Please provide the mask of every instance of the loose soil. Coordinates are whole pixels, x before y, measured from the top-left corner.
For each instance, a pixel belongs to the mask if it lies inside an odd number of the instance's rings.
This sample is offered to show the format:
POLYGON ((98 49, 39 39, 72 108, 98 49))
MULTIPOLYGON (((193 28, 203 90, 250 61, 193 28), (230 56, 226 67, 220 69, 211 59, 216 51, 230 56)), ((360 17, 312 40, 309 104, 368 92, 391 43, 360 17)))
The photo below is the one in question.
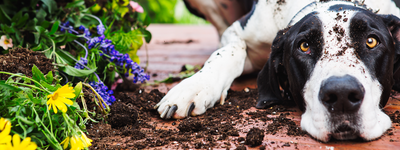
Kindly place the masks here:
MULTIPOLYGON (((15 73, 20 73, 25 75, 29 77, 32 77, 32 68, 35 64, 37 66, 39 70, 46 74, 50 71, 54 71, 54 67, 52 64, 52 60, 49 59, 44 55, 42 53, 36 52, 31 51, 24 48, 15 48, 17 49, 10 50, 10 52, 9 53, 4 55, 0 55, 0 71, 15 73)), ((6 80, 9 76, 10 75, 0 74, 0 79, 2 80, 6 80)))
POLYGON ((98 149, 138 149, 159 148, 184 149, 193 148, 197 149, 220 148, 232 148, 243 149, 245 144, 251 147, 258 146, 263 142, 264 134, 274 134, 283 131, 289 136, 304 136, 305 132, 301 131, 294 121, 287 117, 293 110, 280 105, 272 107, 268 109, 244 112, 254 106, 258 95, 256 89, 247 89, 244 91, 229 91, 225 105, 216 104, 216 107, 210 109, 203 115, 195 117, 191 117, 181 120, 161 120, 158 113, 153 107, 165 94, 160 92, 156 89, 148 93, 142 91, 144 89, 139 89, 134 92, 116 92, 117 101, 111 107, 111 113, 107 120, 109 124, 102 123, 96 124, 90 124, 88 127, 88 135, 93 141, 93 148, 98 149), (257 124, 257 126, 249 130, 245 127, 250 124, 257 124), (248 135, 240 135, 241 132, 248 135))

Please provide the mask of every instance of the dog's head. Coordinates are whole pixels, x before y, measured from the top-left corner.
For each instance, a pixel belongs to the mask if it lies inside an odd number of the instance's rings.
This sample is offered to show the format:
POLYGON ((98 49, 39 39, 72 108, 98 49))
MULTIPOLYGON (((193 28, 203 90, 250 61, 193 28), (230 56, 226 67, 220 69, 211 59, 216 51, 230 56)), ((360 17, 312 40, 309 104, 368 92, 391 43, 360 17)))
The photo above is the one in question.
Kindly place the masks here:
POLYGON ((294 100, 302 111, 301 127, 316 139, 326 142, 332 137, 341 140, 352 139, 360 137, 366 140, 372 140, 381 136, 391 125, 390 118, 380 109, 386 105, 394 82, 393 73, 399 68, 400 48, 400 19, 391 15, 378 15, 360 6, 356 6, 352 3, 343 2, 339 4, 331 5, 325 3, 303 17, 289 28, 279 32, 273 43, 271 56, 259 75, 258 80, 259 94, 258 109, 277 102, 285 95, 294 100), (284 95, 279 91, 280 87, 284 90, 284 95))

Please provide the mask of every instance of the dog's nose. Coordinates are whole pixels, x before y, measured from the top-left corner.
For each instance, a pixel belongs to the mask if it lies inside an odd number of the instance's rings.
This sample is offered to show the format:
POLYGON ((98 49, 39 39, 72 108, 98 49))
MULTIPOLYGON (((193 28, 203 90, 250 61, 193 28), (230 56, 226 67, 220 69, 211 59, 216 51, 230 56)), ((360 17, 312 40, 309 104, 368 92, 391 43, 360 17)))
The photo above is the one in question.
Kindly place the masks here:
POLYGON ((322 82, 319 94, 319 98, 328 110, 329 112, 334 113, 353 113, 357 111, 360 107, 364 97, 365 93, 364 87, 362 85, 354 76, 346 75, 341 77, 335 76, 330 77, 322 82))

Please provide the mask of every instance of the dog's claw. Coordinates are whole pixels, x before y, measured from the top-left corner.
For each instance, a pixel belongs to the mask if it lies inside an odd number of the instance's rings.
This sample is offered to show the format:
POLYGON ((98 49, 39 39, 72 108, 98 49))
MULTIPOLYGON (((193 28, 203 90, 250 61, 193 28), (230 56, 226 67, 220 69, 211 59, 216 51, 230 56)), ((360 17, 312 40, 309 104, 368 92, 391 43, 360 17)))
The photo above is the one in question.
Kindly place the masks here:
POLYGON ((170 119, 176 111, 178 109, 177 105, 172 105, 174 106, 170 107, 168 112, 165 118, 166 119, 170 119))
POLYGON ((157 109, 159 107, 160 103, 157 104, 152 108, 157 109))
POLYGON ((191 113, 195 107, 194 103, 192 102, 188 109, 187 113, 187 117, 191 116, 191 113))
POLYGON ((168 108, 164 109, 165 110, 161 113, 160 118, 165 118, 165 116, 168 112, 170 108, 170 106, 165 106, 168 108))
POLYGON ((256 108, 261 109, 274 105, 281 104, 282 102, 281 100, 277 99, 270 99, 266 100, 259 100, 257 103, 256 108))

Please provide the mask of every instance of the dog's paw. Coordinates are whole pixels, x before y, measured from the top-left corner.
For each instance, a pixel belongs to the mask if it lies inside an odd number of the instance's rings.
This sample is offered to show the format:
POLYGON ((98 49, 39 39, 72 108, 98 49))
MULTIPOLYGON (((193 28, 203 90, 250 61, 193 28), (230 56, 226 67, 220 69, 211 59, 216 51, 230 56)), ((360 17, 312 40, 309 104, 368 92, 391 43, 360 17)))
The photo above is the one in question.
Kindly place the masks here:
POLYGON ((166 119, 174 118, 175 119, 181 119, 190 116, 194 116, 203 114, 209 108, 213 107, 215 103, 219 100, 223 104, 228 90, 230 86, 224 87, 209 78, 205 78, 199 75, 195 75, 191 77, 184 80, 169 91, 165 97, 157 104, 153 107, 159 112, 161 118, 166 119))

